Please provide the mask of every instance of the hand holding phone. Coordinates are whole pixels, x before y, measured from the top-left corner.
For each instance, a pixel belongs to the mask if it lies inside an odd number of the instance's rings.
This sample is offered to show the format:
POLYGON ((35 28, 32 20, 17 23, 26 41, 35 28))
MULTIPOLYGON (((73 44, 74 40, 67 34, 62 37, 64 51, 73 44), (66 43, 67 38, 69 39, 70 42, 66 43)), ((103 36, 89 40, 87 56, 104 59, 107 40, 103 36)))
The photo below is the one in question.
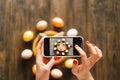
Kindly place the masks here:
POLYGON ((74 46, 76 45, 76 44, 82 48, 83 48, 83 38, 81 36, 78 36, 74 37, 46 37, 44 38, 43 51, 43 55, 47 57, 53 56, 57 56, 55 55, 60 56, 67 56, 72 57, 79 56, 79 54, 76 50, 74 46))

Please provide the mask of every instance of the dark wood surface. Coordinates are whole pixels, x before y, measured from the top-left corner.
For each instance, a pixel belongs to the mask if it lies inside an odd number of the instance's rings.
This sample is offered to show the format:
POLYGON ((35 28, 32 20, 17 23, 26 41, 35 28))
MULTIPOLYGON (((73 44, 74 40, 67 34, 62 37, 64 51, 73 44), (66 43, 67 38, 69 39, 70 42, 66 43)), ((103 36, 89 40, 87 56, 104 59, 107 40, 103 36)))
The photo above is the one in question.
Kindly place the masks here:
MULTIPOLYGON (((36 62, 34 57, 28 61, 21 59, 20 55, 21 55, 22 50, 26 49, 27 48, 32 48, 32 42, 26 43, 22 40, 22 36, 24 31, 28 30, 32 30, 36 34, 38 33, 35 27, 36 23, 40 20, 42 19, 47 20, 49 25, 48 30, 50 29, 54 30, 54 29, 51 23, 51 19, 56 16, 62 17, 65 23, 65 27, 61 30, 66 31, 71 28, 75 28, 79 31, 79 35, 83 36, 85 40, 89 40, 93 42, 99 46, 103 52, 103 58, 93 67, 91 71, 95 79, 96 80, 119 80, 120 78, 120 0, 0 0, 0 80, 35 80, 35 78, 31 70, 32 65, 36 62)), ((65 76, 58 80, 76 80, 71 73, 70 70, 63 69, 64 71, 64 75, 65 76)), ((87 51, 86 48, 85 51, 87 51)))

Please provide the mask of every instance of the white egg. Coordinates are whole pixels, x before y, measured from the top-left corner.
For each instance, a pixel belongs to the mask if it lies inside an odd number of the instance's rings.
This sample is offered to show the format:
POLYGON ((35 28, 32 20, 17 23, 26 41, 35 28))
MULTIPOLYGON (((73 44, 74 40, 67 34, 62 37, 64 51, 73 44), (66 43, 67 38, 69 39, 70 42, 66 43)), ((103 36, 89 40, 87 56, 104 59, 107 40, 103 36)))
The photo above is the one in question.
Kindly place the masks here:
POLYGON ((78 34, 78 33, 77 29, 73 28, 69 29, 67 32, 67 36, 77 36, 78 34))
POLYGON ((59 69, 52 69, 51 72, 51 76, 56 79, 57 79, 63 76, 63 74, 61 70, 59 69))
POLYGON ((48 25, 47 21, 43 20, 42 20, 38 22, 36 26, 37 30, 42 31, 46 29, 48 25))
POLYGON ((31 58, 33 54, 32 50, 28 49, 26 49, 22 51, 21 56, 23 59, 27 59, 26 60, 31 58))

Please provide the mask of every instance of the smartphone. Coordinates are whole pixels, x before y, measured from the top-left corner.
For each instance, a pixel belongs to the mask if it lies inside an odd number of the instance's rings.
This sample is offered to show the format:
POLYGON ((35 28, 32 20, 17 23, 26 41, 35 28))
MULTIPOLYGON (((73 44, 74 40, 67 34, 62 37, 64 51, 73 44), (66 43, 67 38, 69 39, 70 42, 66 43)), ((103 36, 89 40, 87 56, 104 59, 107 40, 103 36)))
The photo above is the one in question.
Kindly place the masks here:
POLYGON ((80 55, 76 49, 75 48, 76 43, 79 47, 83 48, 83 38, 80 36, 71 37, 67 37, 63 36, 65 37, 46 37, 44 38, 43 49, 43 54, 45 57, 56 56, 67 56, 71 57, 80 56, 80 55))

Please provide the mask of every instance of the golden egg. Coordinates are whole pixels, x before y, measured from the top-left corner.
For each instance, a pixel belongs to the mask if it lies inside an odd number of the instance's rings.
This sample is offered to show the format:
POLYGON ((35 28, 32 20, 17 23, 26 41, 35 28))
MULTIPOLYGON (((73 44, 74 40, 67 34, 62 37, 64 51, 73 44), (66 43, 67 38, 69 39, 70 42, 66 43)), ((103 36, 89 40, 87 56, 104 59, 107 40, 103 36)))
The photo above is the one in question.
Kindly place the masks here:
POLYGON ((32 71, 35 76, 36 74, 36 65, 35 63, 32 67, 32 71))
POLYGON ((64 64, 66 68, 71 69, 73 65, 73 60, 75 59, 69 58, 71 59, 67 59, 64 64))
POLYGON ((29 30, 27 31, 25 31, 23 35, 23 40, 26 42, 28 42, 34 39, 34 35, 33 31, 29 30))
POLYGON ((64 26, 64 22, 63 19, 60 18, 60 17, 56 17, 52 19, 52 23, 54 27, 58 28, 62 28, 64 26))

